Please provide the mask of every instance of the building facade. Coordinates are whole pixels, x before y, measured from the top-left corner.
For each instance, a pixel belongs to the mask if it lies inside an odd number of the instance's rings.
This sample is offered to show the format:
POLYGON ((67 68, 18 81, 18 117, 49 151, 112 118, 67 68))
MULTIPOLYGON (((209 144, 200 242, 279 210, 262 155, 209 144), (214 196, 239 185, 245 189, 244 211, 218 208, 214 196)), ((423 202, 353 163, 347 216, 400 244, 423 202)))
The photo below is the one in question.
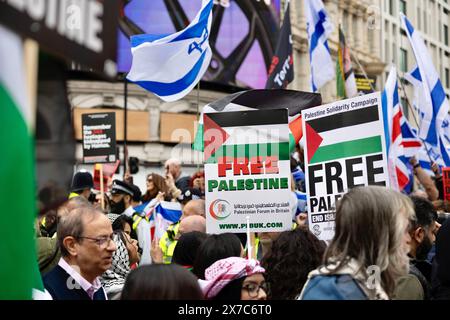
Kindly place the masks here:
MULTIPOLYGON (((385 64, 381 57, 381 51, 380 44, 378 40, 381 36, 381 31, 378 25, 379 11, 375 1, 371 0, 329 0, 323 2, 330 17, 334 24, 334 30, 328 42, 329 47, 334 60, 336 59, 339 41, 338 28, 340 23, 345 35, 347 44, 350 48, 352 56, 352 63, 355 73, 362 74, 366 73, 367 76, 376 78, 375 90, 379 90, 381 83, 381 76, 385 68, 385 64)), ((306 19, 304 15, 304 0, 298 0, 296 1, 291 1, 292 5, 291 19, 293 19, 293 36, 295 51, 295 78, 291 89, 307 91, 311 91, 310 78, 309 55, 309 49, 306 28, 306 19)), ((322 94, 323 102, 331 102, 337 100, 336 91, 336 82, 334 78, 318 91, 322 94)))

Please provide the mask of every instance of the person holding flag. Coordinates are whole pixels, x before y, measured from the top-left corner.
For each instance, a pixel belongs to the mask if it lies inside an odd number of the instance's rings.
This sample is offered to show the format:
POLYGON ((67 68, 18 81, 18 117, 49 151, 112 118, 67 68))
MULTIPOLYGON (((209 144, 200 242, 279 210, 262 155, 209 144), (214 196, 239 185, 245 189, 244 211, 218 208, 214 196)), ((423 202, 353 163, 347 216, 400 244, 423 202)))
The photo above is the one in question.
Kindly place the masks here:
POLYGON ((285 89, 289 83, 293 81, 294 77, 293 51, 292 46, 292 38, 290 18, 290 1, 287 1, 284 16, 284 20, 279 34, 275 52, 272 61, 269 72, 269 76, 265 88, 268 89, 285 89))
POLYGON ((333 26, 323 4, 322 0, 305 0, 305 11, 307 23, 307 29, 309 45, 311 74, 311 84, 312 92, 317 92, 323 85, 334 77, 334 68, 327 41, 328 37, 333 31, 333 26))

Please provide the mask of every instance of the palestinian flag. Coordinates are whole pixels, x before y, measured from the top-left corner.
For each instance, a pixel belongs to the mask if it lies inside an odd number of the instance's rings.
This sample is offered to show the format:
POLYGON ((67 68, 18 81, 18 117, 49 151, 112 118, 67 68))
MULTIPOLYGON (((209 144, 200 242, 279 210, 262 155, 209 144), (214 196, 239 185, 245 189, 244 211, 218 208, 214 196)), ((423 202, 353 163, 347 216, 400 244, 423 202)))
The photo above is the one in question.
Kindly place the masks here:
POLYGON ((199 120, 199 124, 193 146, 193 150, 204 151, 204 144, 203 137, 204 133, 203 122, 203 115, 206 114, 221 112, 228 112, 250 110, 259 110, 288 109, 289 117, 289 127, 290 131, 289 138, 289 150, 293 151, 296 145, 302 137, 302 130, 301 111, 305 109, 321 105, 322 103, 321 95, 316 93, 303 92, 291 90, 275 89, 263 89, 259 90, 252 90, 244 91, 229 95, 219 100, 210 103, 203 108, 202 113, 199 120))
POLYGON ((336 66, 336 72, 337 96, 343 98, 350 98, 358 95, 358 93, 354 74, 352 66, 349 47, 347 47, 344 34, 340 26, 339 27, 339 41, 338 54, 336 66))
POLYGON ((32 299, 32 288, 43 290, 36 256, 34 223, 36 216, 35 178, 34 149, 33 138, 29 128, 31 110, 28 104, 26 92, 23 47, 21 38, 0 25, 0 117, 1 121, 0 130, 0 143, 2 150, 2 154, 0 162, 0 227, 2 234, 2 239, 0 243, 0 299, 32 299))
POLYGON ((380 134, 366 134, 373 131, 373 123, 379 121, 378 105, 374 105, 369 107, 327 116, 309 121, 305 123, 307 146, 307 155, 308 163, 312 164, 345 158, 353 157, 382 152, 382 140, 384 136, 380 134))
POLYGON ((282 109, 275 110, 250 110, 247 112, 238 111, 234 112, 209 113, 204 115, 205 144, 204 159, 206 163, 218 163, 223 157, 242 158, 244 157, 248 159, 259 156, 275 156, 280 160, 290 160, 289 140, 288 118, 287 111, 282 109))

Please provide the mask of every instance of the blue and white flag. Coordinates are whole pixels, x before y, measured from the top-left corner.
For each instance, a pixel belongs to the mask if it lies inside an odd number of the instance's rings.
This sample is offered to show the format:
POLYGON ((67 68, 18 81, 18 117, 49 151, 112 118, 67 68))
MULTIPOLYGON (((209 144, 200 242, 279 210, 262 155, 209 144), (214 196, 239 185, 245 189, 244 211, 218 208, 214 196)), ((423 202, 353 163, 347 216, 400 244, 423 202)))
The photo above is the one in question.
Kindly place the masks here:
POLYGON ((181 218, 182 212, 181 204, 178 202, 174 202, 160 201, 155 198, 150 201, 140 205, 141 206, 134 207, 134 210, 142 214, 149 223, 151 236, 152 241, 155 237, 160 239, 166 231, 169 226, 174 223, 178 222, 181 218))
POLYGON ((333 30, 333 26, 321 0, 305 0, 305 11, 307 23, 307 29, 309 45, 311 72, 311 87, 313 92, 315 92, 327 82, 333 79, 335 75, 335 67, 333 63, 328 45, 327 39, 333 30))
POLYGON ((160 239, 166 231, 169 226, 174 223, 179 221, 182 214, 182 210, 180 202, 171 202, 163 201, 158 203, 155 208, 155 213, 151 216, 154 218, 155 232, 154 234, 156 238, 160 239))
POLYGON ((213 0, 202 0, 202 6, 200 11, 192 21, 185 29, 170 35, 160 35, 144 34, 131 37, 131 48, 133 59, 131 69, 126 78, 153 93, 165 101, 175 101, 181 99, 191 91, 200 80, 208 68, 212 55, 209 45, 209 36, 211 27, 213 0))
POLYGON ((436 153, 441 153, 441 159, 446 165, 450 165, 450 158, 444 144, 449 144, 449 121, 448 117, 449 105, 446 95, 429 53, 418 31, 416 31, 405 15, 401 14, 401 18, 416 59, 417 68, 405 77, 415 86, 416 92, 416 105, 419 111, 420 118, 419 137, 433 148, 436 153))

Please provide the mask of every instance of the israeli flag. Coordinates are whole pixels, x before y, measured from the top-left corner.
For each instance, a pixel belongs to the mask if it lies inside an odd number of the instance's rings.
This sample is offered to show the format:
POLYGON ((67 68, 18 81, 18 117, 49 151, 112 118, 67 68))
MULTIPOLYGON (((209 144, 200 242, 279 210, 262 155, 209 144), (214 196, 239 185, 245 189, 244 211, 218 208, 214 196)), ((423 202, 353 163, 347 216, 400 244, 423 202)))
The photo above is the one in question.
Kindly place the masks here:
POLYGON ((333 30, 333 26, 321 0, 305 0, 305 11, 307 22, 307 31, 308 35, 310 56, 311 76, 311 87, 313 92, 315 92, 327 82, 333 79, 335 74, 335 67, 333 63, 328 45, 327 39, 333 30))
POLYGON ((449 109, 449 105, 442 85, 427 49, 419 33, 415 30, 410 22, 405 15, 401 14, 401 18, 416 59, 417 67, 411 74, 412 78, 419 83, 417 89, 420 91, 418 95, 422 101, 418 103, 421 119, 419 133, 419 137, 429 144, 440 148, 440 138, 443 138, 448 126, 448 122, 447 117, 449 109))
POLYGON ((133 59, 131 69, 126 78, 153 93, 165 101, 175 101, 181 99, 192 90, 207 70, 212 56, 208 41, 211 27, 213 0, 203 0, 201 10, 193 20, 185 29, 170 35, 158 35, 144 34, 131 37, 131 48, 133 59))
POLYGON ((163 236, 169 226, 174 223, 180 220, 182 214, 182 210, 180 202, 173 202, 161 201, 155 208, 156 215, 153 215, 155 222, 155 235, 159 240, 163 236))

